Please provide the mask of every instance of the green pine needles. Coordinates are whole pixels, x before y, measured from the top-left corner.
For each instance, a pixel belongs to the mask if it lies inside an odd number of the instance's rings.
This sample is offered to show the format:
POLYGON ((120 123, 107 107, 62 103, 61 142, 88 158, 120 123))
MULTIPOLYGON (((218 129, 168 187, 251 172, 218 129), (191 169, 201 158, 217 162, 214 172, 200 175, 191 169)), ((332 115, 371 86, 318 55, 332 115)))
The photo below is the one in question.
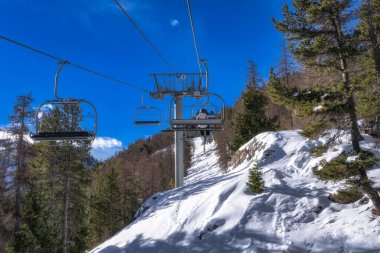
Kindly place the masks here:
POLYGON ((264 182, 262 178, 262 174, 258 166, 255 166, 250 169, 249 174, 248 182, 246 184, 251 191, 256 194, 262 193, 264 191, 265 185, 264 187, 264 182))
POLYGON ((363 194, 359 191, 357 187, 350 187, 352 188, 338 190, 336 193, 330 195, 329 198, 332 201, 341 204, 349 204, 357 201, 363 197, 363 194))
POLYGON ((269 118, 266 114, 266 107, 268 103, 268 99, 263 89, 259 87, 258 78, 258 74, 256 70, 255 62, 249 61, 248 74, 248 82, 245 90, 242 95, 242 100, 244 107, 242 112, 235 112, 232 123, 233 133, 231 143, 231 150, 234 151, 238 150, 241 146, 250 140, 256 135, 263 132, 278 129, 278 118, 269 118))
POLYGON ((372 168, 379 160, 371 152, 362 152, 357 155, 356 160, 350 161, 348 154, 343 154, 329 162, 323 161, 321 164, 323 168, 319 170, 315 169, 314 172, 320 180, 329 180, 337 182, 342 181, 351 186, 351 188, 339 190, 335 193, 329 196, 329 199, 337 203, 346 204, 354 202, 358 200, 363 196, 362 192, 370 192, 375 190, 372 188, 373 182, 368 177, 360 174, 361 171, 366 171, 372 168))
POLYGON ((322 180, 329 180, 338 181, 348 179, 352 182, 354 182, 355 177, 359 177, 360 169, 368 170, 372 168, 379 160, 373 154, 369 152, 361 152, 354 161, 348 161, 349 154, 343 154, 339 156, 335 159, 329 162, 322 161, 321 166, 322 164, 322 169, 318 170, 314 170, 314 173, 322 180))

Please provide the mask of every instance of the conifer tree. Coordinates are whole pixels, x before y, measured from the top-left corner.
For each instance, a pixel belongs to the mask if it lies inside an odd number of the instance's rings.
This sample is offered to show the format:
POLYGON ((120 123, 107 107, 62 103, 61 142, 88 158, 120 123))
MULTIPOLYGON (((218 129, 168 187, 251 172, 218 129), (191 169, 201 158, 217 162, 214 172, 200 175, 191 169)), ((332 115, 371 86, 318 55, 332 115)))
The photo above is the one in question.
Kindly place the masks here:
POLYGON ((360 12, 360 21, 358 29, 359 35, 361 40, 366 42, 368 42, 364 44, 373 61, 376 73, 377 79, 377 85, 380 86, 380 0, 363 0, 361 5, 360 12))
POLYGON ((26 175, 28 167, 27 163, 30 144, 26 140, 25 136, 29 133, 28 125, 31 123, 34 112, 31 107, 31 104, 33 100, 30 94, 17 97, 17 101, 14 107, 14 112, 9 118, 11 125, 10 132, 16 139, 12 146, 13 150, 10 152, 14 154, 13 159, 15 170, 13 181, 15 191, 14 202, 14 229, 13 231, 15 236, 13 245, 15 250, 18 251, 21 246, 17 237, 17 235, 21 228, 22 220, 21 212, 24 198, 24 190, 27 185, 27 180, 26 175))
MULTIPOLYGON (((51 233, 57 234, 56 238, 61 238, 60 246, 57 246, 58 250, 64 252, 82 252, 88 247, 89 225, 89 198, 87 192, 91 177, 90 176, 91 171, 86 169, 84 165, 84 161, 89 155, 89 151, 90 147, 87 141, 79 141, 74 143, 68 142, 58 142, 53 145, 42 143, 38 143, 36 147, 39 158, 46 161, 47 165, 46 173, 52 193, 51 204, 50 202, 52 219, 50 220, 51 226, 57 229, 51 233)), ((79 131, 82 119, 80 106, 73 104, 69 104, 62 107, 55 107, 49 112, 42 115, 40 129, 43 131, 79 131)))
MULTIPOLYGON (((332 79, 330 83, 311 88, 307 90, 285 87, 272 71, 268 91, 273 100, 286 105, 291 106, 304 115, 322 115, 324 120, 310 126, 305 130, 311 134, 329 127, 342 117, 347 116, 351 135, 352 150, 356 153, 361 153, 360 143, 361 137, 358 126, 357 107, 355 99, 355 89, 352 79, 353 74, 349 65, 351 60, 359 54, 357 41, 354 37, 351 23, 353 19, 353 5, 351 0, 292 0, 293 9, 292 11, 286 3, 283 8, 283 21, 273 20, 277 30, 284 33, 291 47, 292 54, 304 65, 321 70, 340 73, 340 80, 332 79)), ((378 192, 374 190, 369 182, 366 170, 358 166, 357 172, 361 180, 361 188, 371 199, 376 209, 380 212, 380 198, 378 192)))
POLYGON ((361 84, 361 88, 359 94, 359 102, 358 111, 365 120, 366 126, 370 134, 374 130, 380 131, 380 129, 375 129, 380 127, 380 100, 378 99, 380 95, 380 0, 363 0, 360 9, 360 19, 356 31, 356 35, 359 42, 362 53, 357 60, 360 71, 356 78, 357 82, 361 84))
POLYGON ((248 182, 246 183, 250 190, 254 193, 259 194, 257 193, 262 193, 264 190, 264 182, 262 178, 262 175, 260 171, 258 166, 254 166, 254 167, 250 169, 249 174, 248 182))
POLYGON ((296 73, 296 65, 290 53, 289 48, 289 47, 284 40, 281 45, 281 49, 282 53, 279 59, 279 60, 278 64, 276 68, 276 72, 277 76, 284 79, 285 83, 285 85, 289 86, 290 84, 290 80, 291 76, 295 71, 296 73))
POLYGON ((50 196, 48 188, 46 185, 40 182, 37 184, 37 179, 32 180, 34 181, 29 186, 29 190, 25 197, 25 203, 22 209, 22 216, 23 222, 20 231, 16 233, 16 237, 20 245, 19 252, 41 252, 50 250, 57 246, 54 242, 55 240, 48 222, 51 219, 48 205, 50 196))
POLYGON ((234 152, 242 145, 259 133, 269 130, 272 130, 276 128, 277 120, 275 119, 269 119, 265 114, 265 107, 267 103, 267 99, 264 93, 258 86, 258 76, 255 64, 251 61, 249 64, 248 72, 249 70, 248 83, 246 89, 242 94, 242 98, 244 105, 244 113, 237 113, 233 122, 233 126, 234 132, 231 147, 234 152))
POLYGON ((7 184, 6 180, 9 176, 7 172, 10 165, 8 163, 8 156, 9 158, 8 150, 4 147, 8 147, 8 140, 4 139, 0 141, 0 148, 1 146, 0 155, 0 218, 1 216, 0 223, 0 247, 6 245, 12 235, 11 232, 12 230, 10 226, 8 217, 11 216, 10 205, 11 201, 9 192, 7 188, 7 184))
POLYGON ((91 205, 92 209, 92 217, 91 219, 93 224, 94 236, 96 236, 96 240, 103 240, 111 236, 120 229, 124 225, 123 220, 122 199, 121 192, 119 186, 119 176, 114 167, 111 167, 107 174, 100 177, 94 188, 92 195, 91 205))

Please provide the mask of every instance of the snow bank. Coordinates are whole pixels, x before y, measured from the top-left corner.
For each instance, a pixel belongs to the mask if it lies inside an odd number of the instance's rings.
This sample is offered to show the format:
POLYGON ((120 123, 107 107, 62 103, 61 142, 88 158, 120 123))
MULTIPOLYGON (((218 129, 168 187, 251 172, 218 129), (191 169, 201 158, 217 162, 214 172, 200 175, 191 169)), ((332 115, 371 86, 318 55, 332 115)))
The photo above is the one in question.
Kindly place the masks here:
MULTIPOLYGON (((127 252, 264 252, 380 252, 380 218, 370 216, 371 203, 362 200, 348 205, 334 204, 327 199, 328 194, 342 187, 339 183, 323 182, 316 179, 312 171, 322 159, 330 160, 338 156, 341 152, 350 148, 347 135, 342 136, 333 147, 320 157, 312 157, 309 152, 310 148, 322 145, 327 141, 327 135, 316 141, 311 141, 301 136, 295 131, 265 133, 258 135, 240 149, 237 153, 239 163, 226 174, 221 175, 216 164, 217 157, 213 145, 209 145, 209 152, 202 155, 203 147, 196 145, 193 167, 189 170, 190 174, 186 180, 187 184, 183 187, 153 196, 145 205, 145 209, 140 211, 139 216, 135 221, 117 234, 91 251, 104 253, 127 252), (260 166, 266 186, 265 192, 254 196, 246 187, 249 169, 256 164, 260 166)), ((379 153, 370 138, 366 138, 363 147, 379 153)), ((370 177, 379 183, 380 171, 379 166, 369 173, 370 177)))

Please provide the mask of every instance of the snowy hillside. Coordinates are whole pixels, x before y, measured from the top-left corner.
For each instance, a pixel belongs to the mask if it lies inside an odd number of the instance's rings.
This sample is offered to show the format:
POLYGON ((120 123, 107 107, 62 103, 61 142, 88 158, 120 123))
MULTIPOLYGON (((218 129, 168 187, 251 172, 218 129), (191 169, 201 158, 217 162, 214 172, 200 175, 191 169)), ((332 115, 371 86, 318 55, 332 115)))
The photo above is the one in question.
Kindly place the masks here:
MULTIPOLYGON (((257 136, 239 150, 234 159, 237 166, 221 176, 216 164, 217 157, 213 145, 209 145, 209 151, 203 155, 203 146, 197 145, 190 174, 184 187, 155 195, 146 202, 144 210, 133 223, 108 240, 91 251, 105 253, 128 252, 279 252, 380 252, 380 218, 371 216, 371 204, 362 200, 353 204, 343 205, 332 203, 327 198, 328 194, 341 187, 336 183, 327 183, 317 180, 311 170, 323 159, 330 160, 349 147, 346 135, 321 157, 315 158, 309 154, 310 148, 321 145, 326 142, 326 138, 321 138, 317 141, 310 141, 302 137, 295 131, 263 133, 257 136), (266 187, 265 193, 254 195, 246 188, 249 168, 258 163, 261 167, 266 187)), ((369 173, 375 181, 380 182, 380 170, 379 166, 369 173)), ((368 136, 362 147, 378 152, 368 136)))

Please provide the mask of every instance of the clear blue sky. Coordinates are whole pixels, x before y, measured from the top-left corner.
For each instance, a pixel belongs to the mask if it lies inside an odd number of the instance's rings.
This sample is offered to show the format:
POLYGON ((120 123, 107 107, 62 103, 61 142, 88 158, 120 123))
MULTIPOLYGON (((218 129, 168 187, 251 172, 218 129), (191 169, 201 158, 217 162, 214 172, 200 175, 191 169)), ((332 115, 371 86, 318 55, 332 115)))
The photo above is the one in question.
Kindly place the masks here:
MULTIPOLYGON (((19 1, 3 0, 0 3, 0 34, 92 69, 135 84, 149 90, 153 89, 153 81, 149 74, 171 71, 147 44, 112 0, 23 0, 19 1)), ((201 57, 207 58, 210 75, 210 91, 222 95, 229 106, 233 105, 245 86, 247 62, 251 59, 258 65, 258 72, 267 79, 270 66, 275 65, 280 53, 280 46, 283 36, 276 32, 271 21, 272 17, 281 18, 281 5, 286 0, 192 0, 192 9, 201 57)), ((168 126, 154 127, 138 127, 133 125, 133 112, 140 102, 141 92, 98 77, 67 65, 61 75, 60 94, 65 97, 85 98, 93 102, 99 110, 99 129, 98 136, 115 138, 123 142, 125 146, 133 140, 153 134, 168 126)), ((197 72, 196 60, 186 4, 186 0, 119 0, 146 34, 178 72, 197 72)), ((17 95, 25 94, 31 92, 35 99, 34 106, 53 98, 54 76, 58 66, 55 61, 4 41, 0 41, 0 125, 6 125, 17 95)), ((161 105, 163 109, 167 108, 167 100, 158 102, 148 99, 147 103, 161 105)))

